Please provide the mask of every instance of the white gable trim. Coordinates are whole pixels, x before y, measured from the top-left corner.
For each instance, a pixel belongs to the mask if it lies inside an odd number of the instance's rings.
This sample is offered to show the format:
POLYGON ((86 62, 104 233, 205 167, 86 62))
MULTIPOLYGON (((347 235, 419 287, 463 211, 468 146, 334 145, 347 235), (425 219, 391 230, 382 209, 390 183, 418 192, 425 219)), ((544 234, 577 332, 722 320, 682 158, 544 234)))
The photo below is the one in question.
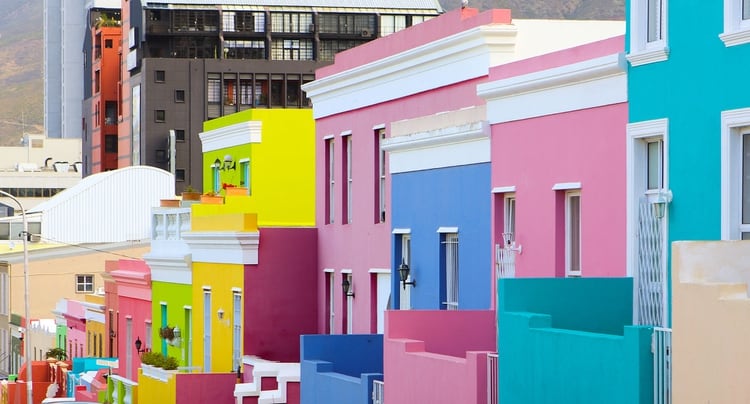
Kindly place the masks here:
POLYGON ((208 131, 199 133, 199 137, 202 143, 202 148, 203 152, 208 152, 249 143, 261 143, 262 121, 247 121, 208 131))
POLYGON ((487 100, 487 115, 491 124, 500 123, 608 105, 627 101, 627 88, 626 65, 622 54, 618 53, 581 62, 477 85, 477 94, 487 100))
POLYGON ((183 234, 183 238, 190 247, 192 254, 192 262, 222 263, 233 264, 258 264, 258 251, 260 234, 257 232, 189 232, 183 234))
POLYGON ((314 117, 316 119, 408 96, 429 90, 487 75, 490 67, 499 64, 504 53, 506 58, 514 54, 517 29, 513 24, 491 24, 474 28, 376 61, 325 77, 303 85, 303 89, 315 104, 314 117))

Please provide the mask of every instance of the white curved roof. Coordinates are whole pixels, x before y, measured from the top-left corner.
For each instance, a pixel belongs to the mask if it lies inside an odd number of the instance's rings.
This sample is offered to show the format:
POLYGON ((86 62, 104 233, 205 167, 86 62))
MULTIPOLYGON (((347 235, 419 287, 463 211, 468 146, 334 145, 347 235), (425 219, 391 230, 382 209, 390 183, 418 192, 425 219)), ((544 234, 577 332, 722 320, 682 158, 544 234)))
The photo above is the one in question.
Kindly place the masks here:
POLYGON ((41 216, 41 234, 43 240, 72 244, 85 243, 117 242, 149 239, 151 232, 151 208, 158 206, 160 199, 174 198, 174 176, 169 172, 149 166, 133 166, 87 176, 74 186, 63 191, 46 201, 27 211, 27 214, 36 214, 41 216))

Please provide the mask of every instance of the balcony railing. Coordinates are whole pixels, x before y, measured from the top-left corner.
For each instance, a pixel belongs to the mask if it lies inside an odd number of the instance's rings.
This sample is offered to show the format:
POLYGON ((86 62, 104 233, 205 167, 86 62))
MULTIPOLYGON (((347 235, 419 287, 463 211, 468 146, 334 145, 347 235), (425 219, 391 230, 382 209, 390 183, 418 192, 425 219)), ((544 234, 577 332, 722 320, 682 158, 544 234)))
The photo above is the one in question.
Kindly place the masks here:
POLYGON ((372 400, 372 404, 384 404, 384 381, 374 380, 373 381, 372 400))

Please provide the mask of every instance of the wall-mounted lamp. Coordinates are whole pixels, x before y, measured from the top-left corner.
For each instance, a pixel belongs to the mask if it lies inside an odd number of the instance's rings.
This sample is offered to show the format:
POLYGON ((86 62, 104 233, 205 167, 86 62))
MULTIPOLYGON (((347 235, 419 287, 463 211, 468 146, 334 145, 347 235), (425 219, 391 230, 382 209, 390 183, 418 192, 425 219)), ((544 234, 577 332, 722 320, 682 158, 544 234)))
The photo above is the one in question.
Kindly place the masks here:
POLYGON ((414 287, 416 286, 416 281, 413 279, 409 281, 410 268, 403 260, 398 269, 398 270, 403 287, 404 291, 406 289, 406 285, 410 285, 414 287))
POLYGON ((138 353, 139 354, 140 354, 147 351, 147 348, 142 346, 144 345, 138 336, 135 342, 135 347, 138 353))
POLYGON ((224 158, 223 163, 218 157, 214 162, 214 166, 224 171, 231 170, 235 170, 236 168, 236 161, 234 161, 231 155, 227 154, 224 158))
POLYGON ((502 232, 503 240, 503 248, 514 251, 521 255, 522 252, 522 245, 517 245, 514 237, 514 233, 510 232, 502 232))
POLYGON ((651 201, 654 215, 658 220, 664 217, 666 212, 667 206, 672 200, 672 194, 671 190, 663 190, 658 192, 658 193, 651 201))
POLYGON ((355 295, 353 291, 352 290, 352 286, 348 276, 345 275, 343 278, 342 285, 342 289, 345 296, 350 297, 348 296, 354 297, 355 295))
POLYGON ((224 311, 223 309, 219 309, 217 312, 218 319, 221 320, 223 319, 224 315, 224 311))
POLYGON ((110 338, 112 339, 116 338, 116 332, 114 330, 110 330, 110 338))

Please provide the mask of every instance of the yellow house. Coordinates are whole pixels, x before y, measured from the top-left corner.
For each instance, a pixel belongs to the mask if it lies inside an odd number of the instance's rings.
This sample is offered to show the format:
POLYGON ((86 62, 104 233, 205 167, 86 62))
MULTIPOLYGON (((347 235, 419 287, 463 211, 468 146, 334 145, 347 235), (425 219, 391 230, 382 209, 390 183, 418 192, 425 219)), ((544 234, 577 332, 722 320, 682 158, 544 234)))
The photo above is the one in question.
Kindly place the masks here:
POLYGON ((84 296, 83 306, 85 310, 86 328, 86 356, 91 357, 103 357, 108 353, 103 344, 107 343, 108 336, 106 332, 104 310, 104 294, 90 294, 84 296))

